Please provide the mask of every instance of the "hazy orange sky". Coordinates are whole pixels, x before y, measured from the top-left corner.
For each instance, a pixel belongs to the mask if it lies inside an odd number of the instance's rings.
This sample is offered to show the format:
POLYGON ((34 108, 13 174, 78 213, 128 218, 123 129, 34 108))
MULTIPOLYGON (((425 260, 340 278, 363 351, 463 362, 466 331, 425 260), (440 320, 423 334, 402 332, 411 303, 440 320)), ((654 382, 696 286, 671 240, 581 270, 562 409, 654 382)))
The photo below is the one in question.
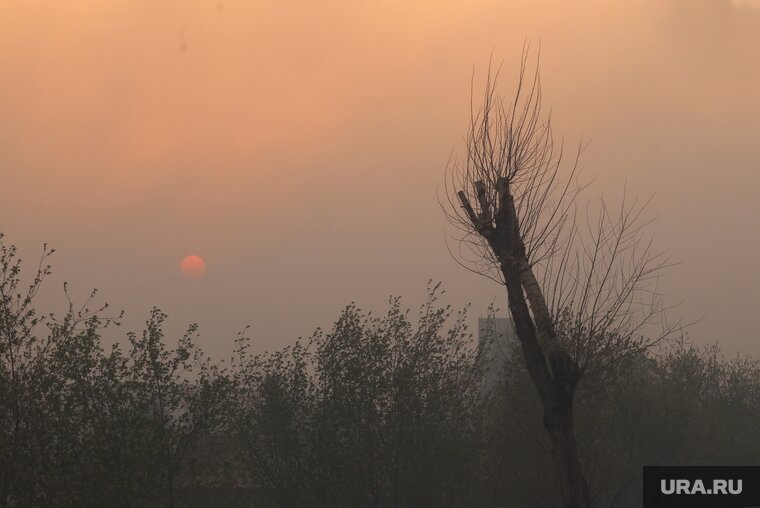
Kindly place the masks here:
POLYGON ((364 308, 382 310, 389 294, 402 295, 411 307, 422 303, 428 278, 443 281, 451 304, 473 303, 472 322, 494 300, 504 309, 503 289, 456 266, 444 246, 446 225, 435 195, 450 153, 460 154, 468 117, 471 76, 481 85, 491 51, 504 63, 502 89, 509 94, 523 41, 541 41, 545 103, 552 107, 556 133, 573 146, 582 137, 591 142, 581 161, 585 174, 596 178, 592 192, 615 201, 626 181, 629 191, 654 198, 656 243, 684 263, 670 272, 664 287, 687 320, 705 316, 690 332, 695 343, 721 342, 727 350, 760 354, 756 317, 760 303, 760 235, 756 224, 760 206, 760 0, 578 0, 316 2, 233 0, 25 0, 3 2, 0 12, 0 227, 31 267, 44 241, 58 249, 42 304, 61 310, 63 280, 80 299, 95 286, 113 307, 126 310, 125 329, 139 329, 152 305, 163 307, 177 331, 193 320, 201 324, 202 344, 213 353, 226 355, 236 332, 248 323, 260 348, 276 347, 334 321, 341 307, 355 299, 364 308), (190 280, 180 275, 179 263, 189 253, 206 258, 205 276, 190 280))

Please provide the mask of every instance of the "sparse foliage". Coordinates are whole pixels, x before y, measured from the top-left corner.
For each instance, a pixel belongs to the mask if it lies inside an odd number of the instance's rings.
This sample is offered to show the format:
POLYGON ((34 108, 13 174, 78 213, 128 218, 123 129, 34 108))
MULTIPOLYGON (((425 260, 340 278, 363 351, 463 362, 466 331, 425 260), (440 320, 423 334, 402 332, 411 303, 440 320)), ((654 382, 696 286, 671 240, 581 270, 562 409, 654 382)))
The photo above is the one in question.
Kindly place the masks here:
POLYGON ((53 251, 45 248, 37 272, 26 290, 22 292, 21 263, 13 246, 7 246, 0 237, 0 448, 0 505, 18 507, 175 506, 176 480, 186 450, 203 435, 211 433, 221 423, 219 405, 224 402, 225 374, 206 359, 192 340, 193 326, 174 349, 165 348, 162 325, 166 316, 154 309, 143 335, 130 334, 131 351, 126 356, 117 343, 105 354, 101 340, 101 329, 119 321, 104 314, 107 304, 90 310, 95 291, 83 306, 75 306, 65 290, 69 308, 63 317, 40 316, 33 302, 51 268, 45 262, 53 251))
POLYGON ((542 93, 538 65, 532 75, 527 72, 528 51, 523 52, 515 98, 506 100, 497 93, 498 72, 488 75, 482 106, 472 111, 466 143, 466 157, 462 165, 454 163, 449 169, 446 215, 459 232, 461 263, 505 286, 511 313, 530 377, 544 407, 543 422, 551 438, 564 507, 590 507, 590 496, 580 463, 573 426, 574 394, 582 375, 655 345, 676 330, 664 318, 665 307, 657 286, 658 275, 668 266, 667 258, 653 250, 640 202, 623 202, 615 213, 602 202, 586 206, 585 221, 578 218, 579 197, 584 187, 578 180, 579 149, 566 165, 562 145, 554 142, 550 116, 542 112, 542 93), (656 323, 662 326, 654 335, 648 335, 656 323))
POLYGON ((281 506, 468 506, 480 447, 476 426, 478 412, 485 399, 479 388, 479 368, 462 313, 452 317, 452 309, 436 305, 437 288, 433 289, 415 324, 394 298, 386 315, 378 317, 363 313, 355 304, 346 307, 329 333, 319 331, 308 341, 271 355, 249 358, 240 364, 237 376, 243 386, 242 399, 236 406, 235 420, 254 467, 273 488, 272 495, 281 506))

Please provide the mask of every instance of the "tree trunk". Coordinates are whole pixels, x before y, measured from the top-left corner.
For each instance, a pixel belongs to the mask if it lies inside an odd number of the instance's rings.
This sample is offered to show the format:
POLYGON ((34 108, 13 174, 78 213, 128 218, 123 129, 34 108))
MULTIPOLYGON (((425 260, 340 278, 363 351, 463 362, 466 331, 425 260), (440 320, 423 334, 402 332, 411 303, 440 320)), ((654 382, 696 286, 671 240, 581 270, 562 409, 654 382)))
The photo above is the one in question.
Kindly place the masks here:
POLYGON ((544 424, 549 434, 553 453, 558 469, 558 476, 560 484, 560 491, 564 508, 586 508, 591 506, 587 483, 582 471, 574 432, 572 392, 558 396, 553 405, 545 409, 544 424))
POLYGON ((524 241, 520 234, 519 221, 509 181, 506 177, 500 177, 495 184, 499 203, 494 205, 495 217, 491 216, 491 205, 487 199, 484 185, 481 181, 474 182, 481 213, 476 213, 463 190, 458 193, 460 201, 473 227, 486 241, 499 262, 507 292, 510 312, 514 322, 517 337, 520 343, 529 375, 540 397, 544 411, 544 425, 548 432, 560 482, 560 490, 563 508, 591 508, 587 484, 582 472, 573 427, 573 396, 580 374, 576 362, 560 347, 552 315, 546 303, 543 292, 529 263, 524 241))

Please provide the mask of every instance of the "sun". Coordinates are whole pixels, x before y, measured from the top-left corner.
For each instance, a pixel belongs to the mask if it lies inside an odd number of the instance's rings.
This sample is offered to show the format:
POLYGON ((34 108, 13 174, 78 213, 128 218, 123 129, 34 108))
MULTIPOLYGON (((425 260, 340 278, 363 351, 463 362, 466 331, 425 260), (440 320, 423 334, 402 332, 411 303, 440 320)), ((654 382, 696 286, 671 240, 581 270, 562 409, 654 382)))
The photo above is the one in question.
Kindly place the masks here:
POLYGON ((181 260, 180 268, 182 275, 188 278, 199 278, 205 273, 206 265, 202 257, 193 254, 185 257, 181 260))

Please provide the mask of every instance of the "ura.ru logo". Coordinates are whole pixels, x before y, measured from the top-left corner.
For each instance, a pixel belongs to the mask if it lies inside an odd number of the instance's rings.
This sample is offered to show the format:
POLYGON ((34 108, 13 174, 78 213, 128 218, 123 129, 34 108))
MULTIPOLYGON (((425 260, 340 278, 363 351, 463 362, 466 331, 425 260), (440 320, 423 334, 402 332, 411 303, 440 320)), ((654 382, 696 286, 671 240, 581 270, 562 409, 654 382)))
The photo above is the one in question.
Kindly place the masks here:
POLYGON ((666 495, 677 494, 675 495, 684 494, 690 495, 695 494, 703 494, 707 495, 714 494, 731 494, 735 495, 742 493, 742 479, 734 480, 715 479, 706 485, 702 480, 698 479, 692 481, 684 479, 673 479, 667 480, 663 479, 661 482, 661 492, 666 495))

